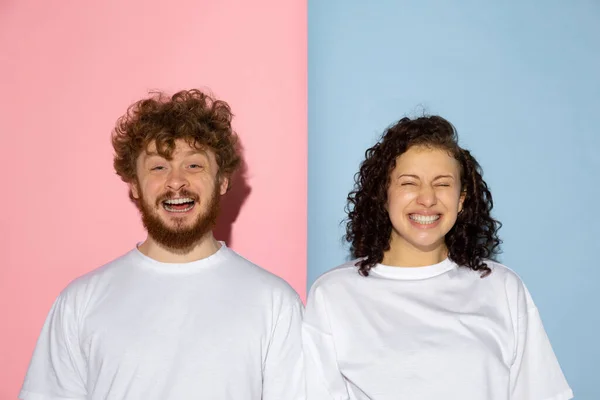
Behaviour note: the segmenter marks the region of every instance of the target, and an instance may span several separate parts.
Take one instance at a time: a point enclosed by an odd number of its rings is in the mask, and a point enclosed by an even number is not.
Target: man
[[[117,174],[128,184],[130,197],[139,210],[148,235],[146,240],[121,257],[73,281],[60,295],[51,309],[36,347],[20,396],[23,400],[124,399],[130,400],[203,399],[285,400],[305,398],[300,333],[302,306],[297,294],[281,279],[247,261],[213,237],[212,231],[218,214],[220,197],[229,189],[231,176],[240,164],[236,136],[231,127],[232,114],[228,105],[198,90],[178,92],[170,98],[160,95],[136,102],[117,123],[112,141],[116,153],[114,163]]]

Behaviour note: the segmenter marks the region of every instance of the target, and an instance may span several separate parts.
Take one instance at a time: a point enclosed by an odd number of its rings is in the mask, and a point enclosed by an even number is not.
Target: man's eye
[[[413,186],[416,184],[413,182],[405,182],[401,183],[401,186]]]
[[[153,171],[157,170],[161,170],[165,168],[162,166],[154,166],[156,167],[152,167],[151,170]]]
[[[435,186],[442,187],[448,187],[451,185],[448,183],[440,183]]]
[[[197,164],[192,164],[191,163],[190,168],[195,169],[201,169],[202,167],[201,165]]]

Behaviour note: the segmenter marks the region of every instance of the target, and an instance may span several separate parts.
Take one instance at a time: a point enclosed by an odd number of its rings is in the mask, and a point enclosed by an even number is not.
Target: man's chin
[[[167,221],[161,220],[161,229],[167,231],[173,234],[179,234],[188,232],[194,230],[194,223],[190,221]]]
[[[212,230],[214,226],[214,220],[206,218],[193,220],[188,218],[184,221],[165,220],[159,216],[152,216],[146,215],[143,222],[149,235],[157,243],[163,247],[170,250],[188,250],[192,248],[204,239]]]
[[[160,246],[168,250],[179,252],[189,251],[204,239],[212,230],[206,226],[200,228],[193,226],[186,229],[182,227],[175,229],[165,226],[163,226],[159,229],[148,229],[148,235]]]
[[[172,253],[179,254],[187,254],[191,252],[195,248],[198,243],[198,240],[191,241],[187,242],[177,241],[172,241],[166,242],[158,238],[156,238],[151,235],[149,235],[158,246]]]
[[[164,224],[168,224],[172,222],[190,221],[198,217],[196,214],[190,211],[184,213],[170,212],[163,209],[159,212],[155,214]]]

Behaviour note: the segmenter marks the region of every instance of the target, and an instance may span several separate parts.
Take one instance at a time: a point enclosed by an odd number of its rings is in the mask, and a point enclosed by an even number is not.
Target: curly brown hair
[[[460,163],[461,189],[465,195],[462,212],[458,216],[455,224],[445,237],[445,243],[448,249],[448,257],[459,265],[482,272],[482,278],[492,272],[485,262],[499,253],[500,240],[497,233],[502,224],[491,216],[493,201],[487,183],[483,180],[480,166],[470,152],[460,147],[456,131],[451,123],[439,116],[424,116],[417,119],[403,118],[384,132],[380,141],[367,150],[359,171],[355,176],[354,190],[349,193],[347,207],[346,240],[351,243],[351,251],[353,256],[360,259],[356,264],[361,275],[368,276],[370,269],[376,264],[381,262],[385,252],[389,250],[392,226],[386,207],[391,171],[395,168],[397,157],[413,146],[423,146],[445,150]]]
[[[240,165],[241,161],[238,144],[238,137],[231,125],[233,115],[227,103],[197,89],[178,91],[171,98],[160,92],[154,93],[148,98],[139,101],[130,106],[125,114],[118,119],[112,135],[112,144],[115,151],[114,168],[123,181],[130,183],[136,181],[136,161],[141,152],[146,150],[149,144],[155,142],[158,154],[170,160],[178,139],[184,139],[191,146],[201,149],[210,148],[215,154],[219,176],[230,177]],[[137,204],[130,191],[129,196],[132,201]]]

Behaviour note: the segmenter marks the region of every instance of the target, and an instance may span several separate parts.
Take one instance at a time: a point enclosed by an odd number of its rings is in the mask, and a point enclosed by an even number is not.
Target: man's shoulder
[[[61,294],[66,296],[73,295],[99,285],[109,285],[111,281],[115,279],[119,273],[124,271],[123,266],[131,264],[134,261],[132,256],[133,250],[118,257],[75,278],[65,287]]]
[[[294,300],[298,298],[298,294],[286,280],[272,272],[260,266],[249,260],[232,249],[229,249],[229,257],[230,267],[235,270],[236,278],[245,285],[250,285],[262,291],[268,290],[277,292],[283,296],[293,298]]]
[[[121,265],[131,263],[129,259],[131,251],[121,256],[73,279],[61,290],[55,300],[54,306],[64,310],[69,309],[79,316],[96,299],[103,296],[109,289],[115,281],[119,279],[119,274],[122,270]]]

